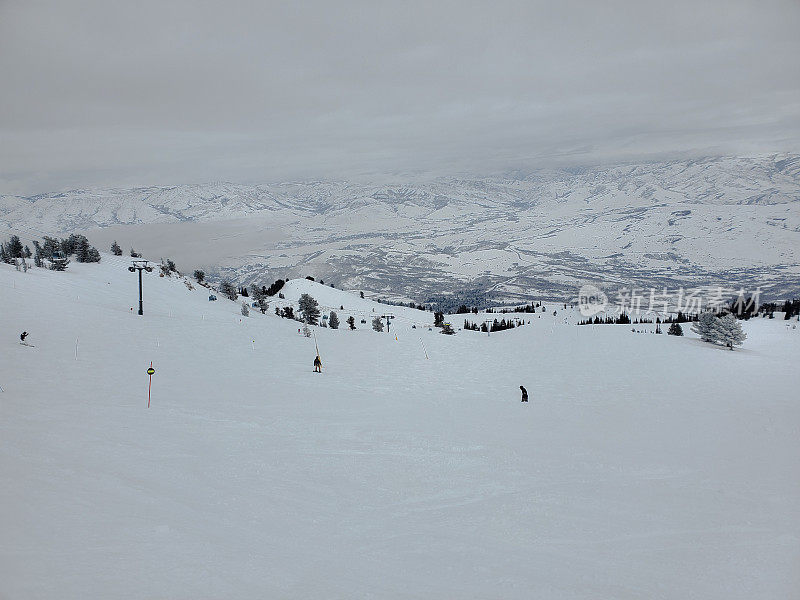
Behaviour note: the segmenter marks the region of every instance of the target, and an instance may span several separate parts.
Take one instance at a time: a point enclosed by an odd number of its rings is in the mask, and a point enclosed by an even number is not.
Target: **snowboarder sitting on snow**
[[[522,393],[522,397],[521,402],[528,402],[528,395],[527,391],[525,387],[521,385],[520,388]]]
[[[23,331],[20,335],[20,339],[24,344],[26,338],[28,334],[27,331]]]
[[[321,373],[321,360],[319,356],[318,354],[314,360],[314,372],[318,372]]]

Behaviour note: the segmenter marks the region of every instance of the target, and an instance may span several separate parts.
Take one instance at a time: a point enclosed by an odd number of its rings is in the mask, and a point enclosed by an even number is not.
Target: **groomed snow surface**
[[[306,291],[337,310],[342,330],[315,328],[324,372],[313,374],[314,340],[297,334],[298,323],[267,314],[240,315],[240,302],[208,302],[205,288],[190,291],[182,281],[144,274],[145,316],[136,315],[137,276],[127,271],[129,259],[104,255],[101,264],[71,264],[65,273],[0,268],[0,599],[156,598],[677,599],[784,599],[800,597],[800,331],[779,320],[756,319],[743,324],[749,339],[734,352],[686,337],[632,333],[630,326],[576,327],[553,315],[526,315],[532,324],[491,335],[462,330],[452,338],[427,329],[431,314],[381,305],[304,280],[289,283],[287,302]],[[390,334],[370,330],[372,310],[397,314]],[[151,408],[147,409],[148,365],[154,365]],[[520,403],[519,385],[526,385],[532,401]],[[348,331],[344,320],[356,315],[357,331]],[[18,344],[23,329],[34,348]]]

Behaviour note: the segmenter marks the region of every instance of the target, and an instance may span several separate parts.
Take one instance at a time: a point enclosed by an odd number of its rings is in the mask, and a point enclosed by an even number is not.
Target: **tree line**
[[[98,250],[90,244],[84,235],[72,234],[66,238],[59,239],[54,237],[44,236],[42,241],[36,240],[32,241],[34,248],[33,252],[28,245],[23,246],[19,236],[13,234],[10,239],[0,245],[0,261],[10,264],[14,264],[20,258],[27,269],[26,259],[32,258],[34,266],[59,271],[65,270],[70,261],[69,257],[74,257],[75,261],[81,263],[100,262],[101,258]]]

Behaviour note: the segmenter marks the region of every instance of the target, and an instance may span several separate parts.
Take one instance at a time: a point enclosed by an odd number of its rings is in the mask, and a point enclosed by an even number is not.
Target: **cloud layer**
[[[6,0],[0,6],[0,193],[32,193],[69,187],[234,180],[246,182],[305,177],[344,177],[417,171],[434,173],[473,172],[696,154],[796,151],[800,148],[800,10],[798,2],[618,3],[325,2],[295,3],[247,2],[46,2]]]

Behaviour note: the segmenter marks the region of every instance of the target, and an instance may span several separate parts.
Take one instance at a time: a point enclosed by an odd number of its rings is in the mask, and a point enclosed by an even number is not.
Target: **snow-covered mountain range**
[[[170,256],[184,270],[200,267],[244,283],[269,283],[272,279],[311,275],[350,289],[368,289],[394,299],[426,300],[442,293],[457,300],[516,301],[546,296],[573,297],[582,283],[592,282],[608,289],[719,285],[750,290],[760,286],[768,297],[800,294],[800,155],[775,155],[758,157],[725,157],[464,178],[410,179],[388,183],[321,181],[257,185],[217,184],[98,190],[80,190],[29,197],[0,196],[0,228],[30,236],[81,231],[103,250],[114,239],[154,256]]]

